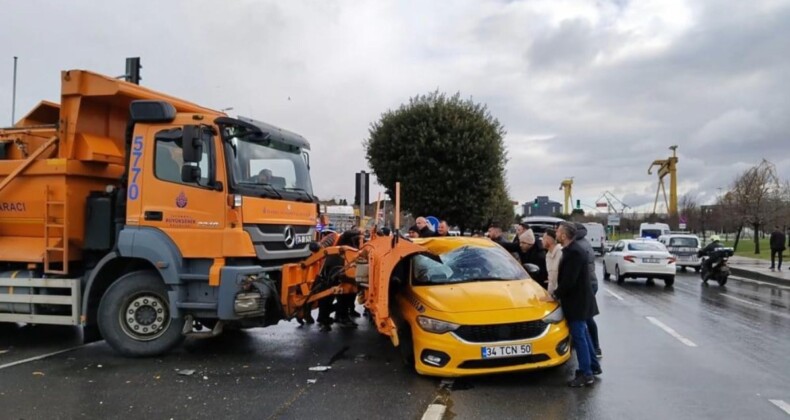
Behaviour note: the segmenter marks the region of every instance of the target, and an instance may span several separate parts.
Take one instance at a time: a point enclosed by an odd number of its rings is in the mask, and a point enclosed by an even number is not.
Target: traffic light
[[[126,59],[126,73],[125,73],[127,81],[139,85],[140,79],[141,81],[140,72],[141,66],[139,57],[131,57]]]
[[[539,199],[535,198],[533,204],[533,208],[538,208],[538,200]]]
[[[369,192],[370,180],[369,173],[362,171],[356,174],[355,181],[355,195],[354,204],[359,206],[363,204],[365,205],[369,205]],[[360,196],[363,191],[364,203],[360,203]]]
[[[580,209],[581,205],[580,203],[580,199],[577,199],[576,202],[576,208],[579,209]]]

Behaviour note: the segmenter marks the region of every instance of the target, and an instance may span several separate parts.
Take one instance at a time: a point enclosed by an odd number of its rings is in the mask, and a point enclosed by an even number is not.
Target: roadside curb
[[[754,271],[733,266],[730,266],[731,273],[737,276],[745,278],[783,286],[790,286],[790,280],[784,279]]]

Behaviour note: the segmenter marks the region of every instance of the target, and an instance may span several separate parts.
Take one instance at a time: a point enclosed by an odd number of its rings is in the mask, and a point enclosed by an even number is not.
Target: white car
[[[701,261],[697,256],[697,252],[699,251],[701,242],[697,236],[692,234],[671,234],[659,236],[659,242],[665,245],[670,253],[677,258],[676,264],[683,272],[688,268],[692,268],[698,272],[701,270]]]
[[[675,280],[676,266],[676,258],[670,254],[663,244],[654,240],[620,240],[610,249],[604,257],[604,263],[603,274],[604,280],[610,280],[612,273],[618,283],[623,283],[626,278],[636,278],[641,277],[650,280],[657,278],[663,279],[666,287],[672,286]]]

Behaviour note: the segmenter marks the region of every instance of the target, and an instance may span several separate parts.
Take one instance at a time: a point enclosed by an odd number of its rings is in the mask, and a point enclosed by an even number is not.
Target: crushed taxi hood
[[[493,280],[441,285],[412,286],[411,290],[418,299],[428,307],[441,312],[451,313],[489,311],[524,308],[542,308],[547,304],[539,299],[548,293],[539,285],[531,280],[497,281]]]

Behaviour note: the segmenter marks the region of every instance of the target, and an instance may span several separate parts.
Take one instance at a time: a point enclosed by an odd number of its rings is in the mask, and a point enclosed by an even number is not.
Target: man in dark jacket
[[[579,366],[575,378],[567,383],[572,387],[592,386],[594,382],[594,375],[603,373],[600,364],[596,357],[594,348],[587,327],[587,321],[599,313],[589,278],[587,256],[583,248],[575,241],[576,229],[573,223],[563,222],[558,229],[557,238],[562,244],[562,258],[560,262],[558,274],[558,286],[552,296],[555,300],[559,300],[570,330]]]
[[[530,273],[530,277],[548,290],[548,273],[546,263],[546,252],[539,241],[538,243],[532,230],[527,230],[522,230],[522,233],[516,238],[519,242],[519,248],[518,255],[519,259],[522,264],[535,264],[540,270],[536,273]]]
[[[419,237],[422,238],[435,237],[436,233],[432,230],[426,218],[424,217],[418,217],[415,222],[416,225],[419,230]]]
[[[777,270],[781,271],[782,260],[785,247],[786,236],[780,229],[777,225],[770,236],[771,262],[770,268],[773,272],[775,265],[775,257],[778,253],[778,265],[776,266]]]
[[[587,256],[588,262],[589,277],[593,294],[594,296],[597,295],[598,287],[598,282],[596,273],[595,258],[595,253],[593,248],[589,241],[586,239],[587,233],[586,227],[580,223],[576,223],[577,232],[574,240],[583,248]],[[597,324],[593,318],[590,318],[587,322],[588,329],[590,334],[597,358],[601,358],[602,354],[599,341]]]

